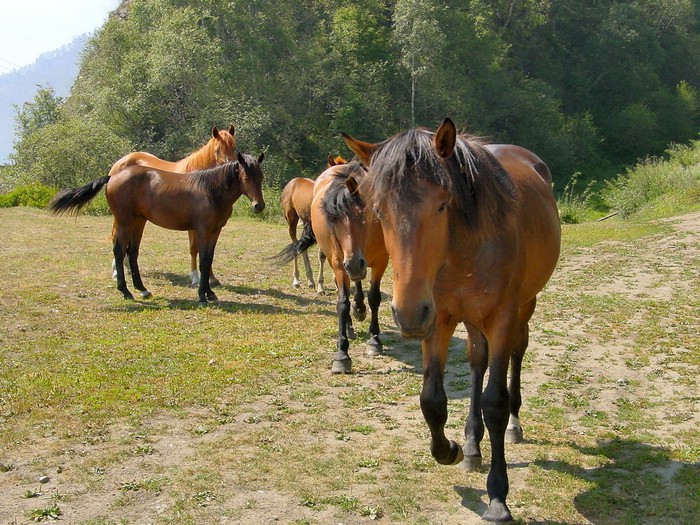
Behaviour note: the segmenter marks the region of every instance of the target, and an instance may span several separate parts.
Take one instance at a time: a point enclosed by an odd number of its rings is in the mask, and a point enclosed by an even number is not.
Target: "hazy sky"
[[[119,0],[0,0],[0,74],[6,73],[19,67],[33,63],[43,53],[55,50],[68,43],[81,34],[93,31],[102,25],[110,12],[120,4]]]

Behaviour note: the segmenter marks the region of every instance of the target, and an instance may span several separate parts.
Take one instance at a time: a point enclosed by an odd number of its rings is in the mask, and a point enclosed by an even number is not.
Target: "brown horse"
[[[355,284],[355,292],[352,309],[353,316],[361,322],[366,315],[362,282],[366,275],[368,267],[372,269],[368,301],[371,312],[371,317],[366,351],[367,355],[379,355],[383,348],[379,335],[378,310],[381,301],[380,282],[388,264],[388,255],[385,249],[380,224],[367,214],[358,184],[366,175],[365,169],[359,162],[335,165],[323,172],[315,182],[310,214],[310,227],[306,226],[302,238],[287,247],[277,257],[281,263],[289,262],[295,253],[302,253],[317,241],[321,253],[325,254],[332,269],[338,290],[337,311],[339,325],[337,351],[333,359],[332,373],[351,373],[351,362],[349,354],[349,339],[355,338],[350,315],[350,286],[352,280]]]
[[[159,158],[147,152],[131,152],[120,159],[110,168],[109,177],[130,166],[137,165],[149,167],[177,173],[186,173],[198,170],[207,169],[223,163],[236,160],[236,151],[237,143],[235,135],[235,128],[232,124],[228,130],[219,130],[215,125],[211,131],[211,137],[207,143],[196,151],[176,162],[170,162]],[[194,231],[188,231],[191,259],[191,271],[190,276],[193,287],[199,284],[199,274],[197,270],[197,260],[198,248]],[[211,271],[210,279],[213,286],[221,284]],[[116,233],[116,222],[113,226],[112,237],[114,241]]]
[[[194,230],[199,251],[201,277],[198,294],[201,306],[218,299],[208,283],[216,244],[222,228],[231,216],[233,203],[243,194],[249,198],[256,213],[262,212],[265,205],[262,193],[263,175],[260,166],[264,157],[262,153],[258,158],[238,153],[236,162],[228,162],[213,168],[183,174],[137,165],[130,166],[114,175],[102,177],[79,188],[60,191],[48,205],[55,214],[72,211],[77,212],[84,206],[106,185],[106,197],[117,226],[113,249],[117,273],[117,286],[126,299],[134,299],[127,287],[123,267],[124,256],[128,256],[134,285],[144,298],[152,296],[142,283],[138,266],[138,254],[144,227],[147,221],[170,230]]]
[[[293,243],[297,241],[297,227],[300,219],[305,226],[310,220],[312,199],[313,199],[314,180],[307,178],[297,177],[287,183],[281,195],[281,202],[290,237]],[[303,261],[308,284],[310,288],[316,287],[308,254],[305,249],[301,254]],[[324,293],[324,280],[323,269],[325,258],[319,251],[319,260],[318,293]],[[298,262],[296,253],[294,256],[293,287],[300,288]],[[340,164],[345,164],[346,160],[341,155],[334,158],[328,155],[327,168]]]
[[[560,226],[548,168],[536,155],[520,147],[505,145],[483,146],[478,140],[458,134],[452,120],[446,119],[436,132],[416,128],[375,145],[344,136],[348,146],[371,168],[361,187],[380,220],[387,249],[392,259],[394,284],[392,314],[403,336],[422,340],[424,379],[420,400],[422,412],[431,432],[431,453],[440,464],[457,464],[465,457],[467,468],[477,468],[481,462],[480,444],[486,423],[490,436],[492,456],[487,486],[490,504],[483,518],[490,521],[512,520],[506,501],[508,482],[503,442],[523,440],[518,414],[521,402],[520,387],[521,362],[528,343],[528,323],[534,311],[537,294],[544,288],[556,265],[560,248]],[[455,328],[462,321],[468,332],[467,352],[472,374],[471,403],[466,425],[464,450],[445,436],[444,427],[447,420],[447,400],[443,384],[448,345]],[[487,386],[481,393],[487,366],[490,370]],[[509,363],[512,367],[510,385],[506,384]]]

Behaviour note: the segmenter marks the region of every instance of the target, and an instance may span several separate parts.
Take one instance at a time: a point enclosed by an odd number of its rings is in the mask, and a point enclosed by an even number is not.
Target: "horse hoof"
[[[313,281],[309,281],[308,284],[308,288],[312,289],[316,288],[316,286],[314,282]]]
[[[300,283],[296,281],[294,283],[293,281],[292,287],[296,289],[300,288]]]
[[[199,273],[196,271],[194,271],[190,273],[191,285],[193,287],[198,287],[200,283]]]
[[[124,299],[127,300],[134,300],[134,296],[129,292],[127,292],[123,294]]]
[[[341,360],[333,360],[331,370],[332,374],[348,374],[352,373],[352,361],[349,359],[345,359]]]
[[[147,299],[152,297],[152,293],[148,290],[145,290],[140,292],[143,299]]]
[[[383,355],[383,347],[382,343],[371,339],[366,342],[366,355],[371,357]]]
[[[216,278],[210,278],[209,283],[211,287],[217,287],[221,285],[220,281]]]
[[[210,302],[218,302],[218,298],[216,294],[212,292],[208,293],[207,294],[207,300]]]
[[[357,335],[353,327],[352,326],[348,326],[347,329],[347,336],[349,340],[355,340],[357,337]]]
[[[523,431],[521,427],[514,427],[512,428],[507,428],[505,434],[505,443],[514,444],[518,444],[522,442],[524,438],[523,435]]]
[[[482,515],[482,519],[486,521],[497,522],[506,522],[514,520],[506,504],[494,498],[492,499],[486,512]]]
[[[461,467],[468,472],[480,472],[482,465],[482,456],[464,456],[464,457],[461,463]]]
[[[356,321],[361,322],[365,320],[367,315],[367,311],[366,308],[362,309],[358,309],[354,307],[352,309],[352,313],[353,317]]]

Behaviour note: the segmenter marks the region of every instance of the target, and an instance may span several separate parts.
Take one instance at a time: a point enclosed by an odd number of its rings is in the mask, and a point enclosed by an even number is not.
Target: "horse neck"
[[[183,166],[186,172],[210,168],[215,167],[218,163],[215,153],[215,148],[214,139],[210,139],[206,144],[196,151],[192,153],[178,162],[178,165]]]

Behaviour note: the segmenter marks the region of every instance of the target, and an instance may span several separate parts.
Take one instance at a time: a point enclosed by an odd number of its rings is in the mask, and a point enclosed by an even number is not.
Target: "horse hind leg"
[[[518,337],[514,345],[511,357],[511,375],[508,389],[509,393],[509,421],[506,429],[505,440],[506,443],[520,443],[524,440],[523,431],[519,417],[519,412],[522,403],[521,390],[521,371],[523,358],[529,343],[529,331],[528,322],[534,311],[536,303],[536,299],[534,299],[524,307],[521,325],[519,329]]]
[[[126,251],[127,243],[123,235],[118,231],[114,241],[113,252],[115,265],[117,288],[123,295],[125,299],[133,300],[134,298],[130,291],[127,288],[124,270],[124,259],[126,255]]]
[[[488,344],[482,333],[474,327],[466,326],[468,335],[467,340],[467,354],[470,365],[471,379],[470,405],[464,431],[465,443],[463,447],[464,455],[464,468],[468,471],[479,471],[482,465],[482,455],[480,445],[483,439],[485,430],[481,407],[481,400],[484,378],[488,361]]]
[[[324,275],[324,266],[326,259],[325,254],[319,249],[318,255],[319,261],[319,271],[317,285],[317,294],[321,294],[325,293],[324,282],[325,284]]]
[[[308,249],[302,253],[302,259],[304,264],[308,287],[311,288],[315,288],[316,286],[314,279],[313,272],[308,253]],[[298,277],[298,269],[297,271],[297,279]],[[295,260],[295,266],[296,264],[296,258]]]

